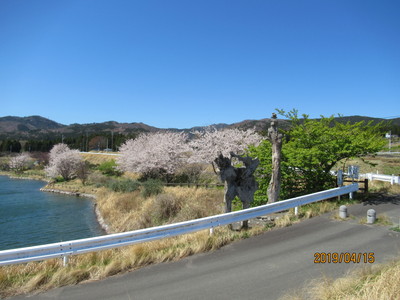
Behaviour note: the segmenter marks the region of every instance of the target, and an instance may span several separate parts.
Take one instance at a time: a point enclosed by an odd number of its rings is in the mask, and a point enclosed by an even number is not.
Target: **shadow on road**
[[[366,198],[363,202],[364,205],[374,205],[385,204],[392,203],[390,204],[400,205],[400,195],[390,195],[383,193],[373,193],[375,194],[370,194],[367,200]]]

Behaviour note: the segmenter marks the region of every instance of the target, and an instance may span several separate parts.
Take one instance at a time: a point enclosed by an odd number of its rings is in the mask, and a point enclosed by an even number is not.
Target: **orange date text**
[[[371,263],[371,264],[375,262],[375,252],[366,252],[362,253],[352,252],[315,252],[314,255],[314,263]]]

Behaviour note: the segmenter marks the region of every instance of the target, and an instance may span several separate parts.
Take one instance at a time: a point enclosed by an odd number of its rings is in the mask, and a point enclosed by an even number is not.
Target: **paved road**
[[[272,231],[262,235],[235,243],[213,252],[189,257],[178,262],[155,265],[104,280],[75,286],[59,288],[30,298],[31,299],[179,299],[276,299],[293,289],[303,286],[308,280],[322,276],[338,277],[344,275],[347,271],[364,264],[345,263],[337,264],[314,264],[314,252],[328,252],[373,253],[377,263],[385,261],[400,254],[400,233],[390,231],[388,227],[373,225],[360,225],[357,218],[366,216],[368,208],[374,207],[379,215],[384,213],[398,224],[400,215],[400,196],[382,202],[380,198],[374,202],[356,205],[349,208],[349,213],[355,217],[347,221],[339,221],[332,219],[330,214],[304,221],[293,226]]]

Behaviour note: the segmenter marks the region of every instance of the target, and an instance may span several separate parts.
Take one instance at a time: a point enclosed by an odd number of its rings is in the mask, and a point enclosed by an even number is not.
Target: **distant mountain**
[[[191,128],[185,129],[182,130],[188,132],[200,131],[203,131],[207,129],[212,128],[219,130],[229,127],[231,125],[224,123],[217,123],[219,124],[214,124],[207,126],[196,126]],[[174,129],[177,131],[182,131],[181,129]]]
[[[141,123],[120,123],[113,121],[100,123],[78,124],[64,125],[40,116],[18,117],[10,116],[0,117],[0,139],[16,139],[20,140],[31,139],[52,139],[58,136],[72,137],[80,135],[110,132],[125,134],[129,134],[141,132],[152,132],[160,130],[160,129]]]
[[[38,131],[45,130],[43,131],[55,130],[60,129],[66,126],[40,116],[18,117],[11,116],[7,116],[0,118],[0,134],[20,134],[22,135],[27,134],[31,131]]]
[[[27,140],[30,139],[53,139],[62,137],[69,138],[73,138],[84,135],[111,134],[134,135],[141,132],[150,132],[171,130],[172,131],[184,131],[188,132],[195,131],[201,131],[207,128],[212,127],[219,130],[225,128],[238,128],[243,129],[254,128],[258,131],[263,131],[267,130],[271,123],[272,119],[268,118],[257,120],[246,120],[231,124],[227,124],[221,123],[208,126],[199,126],[187,129],[163,129],[155,127],[142,123],[119,123],[115,121],[111,121],[100,123],[76,124],[64,125],[40,116],[18,117],[8,116],[6,117],[0,117],[0,140],[7,139]],[[376,123],[383,121],[392,123],[392,125],[400,126],[400,118],[388,120],[384,119],[361,116],[347,116],[335,118],[340,122],[347,122],[372,121]],[[287,129],[290,125],[290,120],[279,119],[277,120],[279,128]]]
[[[246,120],[236,123],[234,123],[228,126],[228,128],[237,128],[245,130],[248,129],[253,128],[257,131],[266,131],[270,126],[273,119],[269,118],[264,118],[266,119],[256,120]],[[277,126],[282,129],[288,129],[290,125],[290,121],[289,120],[281,119],[276,119],[275,122],[277,122]]]
[[[347,116],[335,118],[337,121],[345,123],[347,122],[354,123],[362,121],[368,122],[372,121],[374,125],[375,124],[382,122],[391,122],[392,125],[395,125],[400,126],[400,118],[388,119],[377,118],[362,116],[354,115],[356,116]]]
[[[74,133],[79,134],[89,132],[87,133],[110,131],[117,133],[126,134],[134,132],[154,132],[159,130],[158,128],[147,125],[143,123],[119,123],[115,121],[109,121],[107,122],[99,123],[77,124],[72,124],[64,128],[59,132],[68,134],[69,133]]]

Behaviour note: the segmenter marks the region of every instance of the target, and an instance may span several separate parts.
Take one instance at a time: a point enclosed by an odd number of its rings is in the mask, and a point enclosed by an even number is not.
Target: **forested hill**
[[[63,141],[74,147],[88,150],[96,148],[116,148],[128,138],[131,138],[142,132],[151,132],[168,130],[177,131],[184,131],[203,130],[207,127],[195,127],[187,129],[180,129],[172,128],[166,129],[158,128],[142,123],[120,123],[113,121],[98,123],[64,125],[40,116],[18,117],[8,116],[6,117],[0,117],[0,141],[6,149],[0,149],[0,151],[7,151],[9,144],[11,140],[23,142],[26,147],[32,147],[29,149],[41,149],[45,151],[55,143]],[[210,126],[218,129],[229,128],[239,128],[241,129],[254,128],[259,131],[265,131],[270,125],[272,119],[267,118],[259,120],[246,120],[231,124],[215,124]],[[400,134],[400,118],[390,120],[360,116],[349,116],[336,118],[338,122],[346,122],[373,121],[374,123],[381,122],[392,122],[390,128],[393,134]],[[278,119],[278,126],[286,130],[290,125],[289,120]],[[9,141],[5,147],[4,141]]]
[[[368,122],[371,121],[374,123],[372,124],[376,124],[380,122],[385,122],[390,123],[395,126],[400,126],[400,118],[386,119],[376,118],[361,116],[344,116],[346,117],[341,117],[335,118],[336,121],[345,123],[347,122],[354,123],[362,121]]]
[[[10,116],[0,118],[0,134],[22,134],[27,133],[31,131],[49,130],[60,129],[66,126],[40,116],[18,117]]]
[[[6,117],[0,117],[0,139],[8,138],[9,139],[32,139],[53,138],[57,136],[71,137],[95,133],[108,132],[112,131],[115,133],[128,134],[140,132],[150,132],[160,130],[157,128],[141,123],[120,123],[112,121],[100,123],[78,124],[64,125],[48,119],[38,116],[20,117],[8,116]]]

